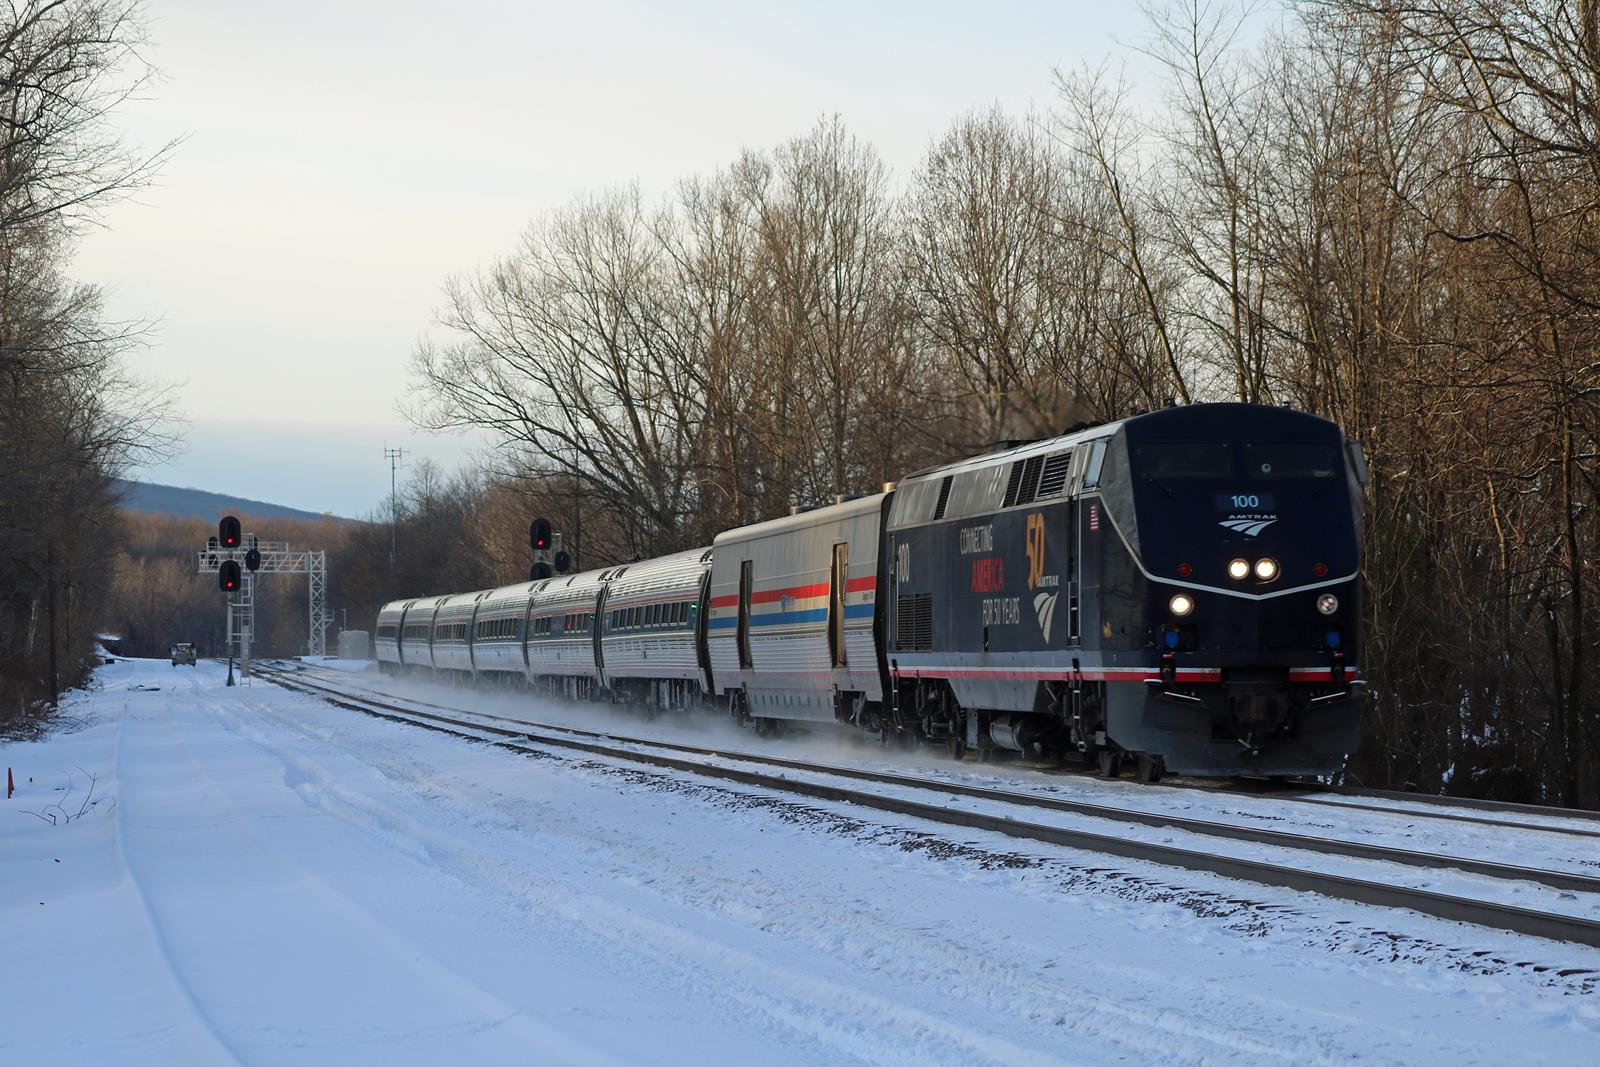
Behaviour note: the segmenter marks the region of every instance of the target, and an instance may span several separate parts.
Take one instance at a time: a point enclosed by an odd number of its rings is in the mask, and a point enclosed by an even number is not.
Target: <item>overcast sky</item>
[[[106,229],[84,239],[75,268],[82,278],[105,286],[113,315],[159,319],[152,347],[137,358],[141,371],[176,384],[179,409],[197,425],[186,457],[136,476],[346,515],[364,515],[388,490],[384,445],[400,443],[451,466],[463,460],[470,442],[410,432],[397,414],[409,351],[428,327],[445,277],[482,266],[511,249],[526,223],[578,194],[637,180],[651,199],[669,193],[676,178],[725,166],[745,147],[764,148],[807,131],[821,115],[836,112],[903,177],[956,115],[996,102],[1017,113],[1052,106],[1052,68],[1099,61],[1141,33],[1141,18],[1124,0],[991,0],[985,3],[700,2],[335,3],[148,0],[158,84],[119,119],[131,142],[148,146],[185,135],[155,187],[106,213]]]

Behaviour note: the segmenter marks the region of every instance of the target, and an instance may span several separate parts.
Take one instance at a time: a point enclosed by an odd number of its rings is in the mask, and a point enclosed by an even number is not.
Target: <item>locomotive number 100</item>
[[[1224,510],[1251,510],[1272,509],[1275,505],[1272,495],[1265,493],[1224,493],[1217,496],[1216,503],[1218,508]]]

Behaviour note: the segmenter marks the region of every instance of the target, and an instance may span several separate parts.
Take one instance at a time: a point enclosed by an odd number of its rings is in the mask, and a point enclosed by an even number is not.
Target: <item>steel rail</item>
[[[1347,786],[1329,787],[1329,791],[1351,796],[1408,801],[1492,811],[1501,811],[1555,817],[1561,817],[1600,822],[1600,811],[1465,797],[1459,797]]]
[[[266,677],[277,684],[324,698],[338,706],[399,722],[439,723],[455,731],[468,730],[770,789],[1019,838],[1228,877],[1375,906],[1403,908],[1433,917],[1600,948],[1600,922],[1457,896],[1125,838],[1094,832],[1019,821],[1009,816],[968,811],[817,782],[801,780],[622,747],[580,737],[618,739],[614,736],[487,715],[482,716],[534,729],[512,729],[399,706],[268,671]],[[979,791],[968,794],[1034,806],[1052,807],[1075,802],[966,787],[889,775],[647,741],[624,742],[711,755],[724,759],[776,765],[815,773],[946,792]],[[1106,808],[1102,817],[1122,818],[1133,813],[1155,819],[1154,826],[1181,828],[1184,821]],[[1235,829],[1249,833],[1277,833],[1203,823],[1208,830]],[[570,736],[555,736],[535,731],[561,730]],[[1433,856],[1432,867],[1450,859]],[[1034,800],[1050,800],[1052,804],[1032,805]]]
[[[1600,822],[1600,812],[1589,810],[1407,792],[1344,786],[1318,786],[1313,790],[1353,797],[1395,801],[1437,807],[1458,807],[1474,810],[1503,812],[1549,818],[1565,818],[1584,821]],[[1376,808],[1372,805],[1345,801],[1334,801],[1311,798],[1296,798],[1337,806],[1370,810],[1389,810],[1432,817],[1445,817],[1488,825],[1551,829],[1600,837],[1600,831],[1589,831],[1558,827],[1539,827],[1533,824],[1468,816],[1403,809]]]

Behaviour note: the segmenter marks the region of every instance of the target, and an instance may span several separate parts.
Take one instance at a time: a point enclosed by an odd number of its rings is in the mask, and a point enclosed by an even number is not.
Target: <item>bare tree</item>
[[[661,249],[635,189],[576,204],[527,232],[521,252],[481,275],[451,282],[441,323],[461,339],[444,347],[421,344],[413,360],[418,399],[411,412],[419,424],[435,429],[480,425],[495,432],[509,451],[513,469],[537,476],[559,475],[577,479],[598,508],[627,520],[622,526],[628,545],[608,548],[638,552],[673,547],[695,505],[696,430],[702,420],[703,397],[669,334]]]
[[[103,569],[84,566],[110,539],[117,521],[110,480],[127,463],[170,442],[152,428],[162,412],[161,396],[133,386],[121,359],[139,340],[139,327],[105,322],[97,290],[72,284],[64,275],[72,234],[101,204],[136,187],[149,176],[167,150],[142,158],[123,149],[110,123],[112,110],[149,75],[137,52],[145,37],[137,3],[58,0],[0,7],[0,685],[20,697],[20,708],[80,677],[93,643],[90,622],[101,611],[108,588]]]
[[[1057,87],[1062,106],[1056,117],[1058,134],[1065,146],[1081,160],[1082,199],[1104,203],[1110,225],[1091,235],[1112,258],[1137,298],[1139,314],[1154,340],[1163,370],[1162,379],[1141,382],[1149,402],[1172,389],[1183,404],[1191,401],[1189,357],[1175,312],[1178,283],[1154,232],[1152,200],[1158,175],[1141,158],[1146,138],[1127,106],[1125,83],[1110,80],[1104,69],[1087,69],[1074,72],[1056,72]]]

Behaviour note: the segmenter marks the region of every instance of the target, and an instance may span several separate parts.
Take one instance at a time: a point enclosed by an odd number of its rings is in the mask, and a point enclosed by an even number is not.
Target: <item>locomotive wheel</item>
[[[964,737],[952,737],[947,740],[946,745],[950,755],[954,760],[961,761],[965,759],[967,748]]]
[[[1105,778],[1116,778],[1120,776],[1122,768],[1122,752],[1110,749],[1101,749],[1098,753],[1098,767],[1100,775]]]
[[[1137,777],[1141,782],[1153,784],[1160,780],[1164,772],[1163,762],[1160,756],[1141,753],[1137,757]]]

